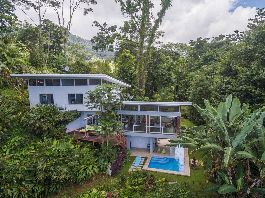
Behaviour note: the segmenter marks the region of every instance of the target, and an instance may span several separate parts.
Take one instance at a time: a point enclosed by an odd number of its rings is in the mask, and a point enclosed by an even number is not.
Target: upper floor
[[[27,80],[28,86],[30,106],[32,107],[39,104],[53,104],[64,110],[92,111],[95,111],[95,109],[89,109],[86,105],[86,96],[88,91],[92,91],[98,86],[104,84],[115,84],[119,86],[125,87],[129,87],[130,85],[104,74],[11,74],[12,77],[22,78]]]

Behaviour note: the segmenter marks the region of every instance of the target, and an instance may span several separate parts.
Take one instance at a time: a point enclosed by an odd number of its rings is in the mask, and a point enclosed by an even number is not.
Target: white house
[[[124,87],[131,87],[127,84],[104,74],[11,74],[11,77],[14,77],[26,79],[28,83],[28,90],[29,94],[30,108],[38,104],[53,104],[63,110],[78,110],[81,114],[80,118],[68,124],[67,131],[71,131],[82,127],[87,124],[85,118],[96,113],[96,109],[89,109],[86,105],[85,99],[87,91],[93,90],[99,85],[107,83],[115,84]]]
[[[78,110],[82,115],[76,120],[67,125],[67,132],[83,127],[88,124],[94,124],[93,115],[95,115],[97,110],[87,108],[85,99],[86,93],[90,90],[94,90],[99,85],[106,83],[115,84],[124,87],[129,87],[131,86],[107,75],[101,74],[11,74],[12,77],[27,79],[29,95],[30,105],[32,107],[38,104],[53,104],[64,110]],[[128,149],[135,148],[149,148],[151,153],[154,150],[154,146],[158,139],[170,139],[175,138],[180,131],[180,127],[181,107],[192,105],[192,102],[153,102],[131,101],[124,101],[122,106],[118,112],[120,116],[121,121],[124,125],[124,129],[127,140],[127,145]],[[92,119],[85,119],[88,117],[92,117]]]

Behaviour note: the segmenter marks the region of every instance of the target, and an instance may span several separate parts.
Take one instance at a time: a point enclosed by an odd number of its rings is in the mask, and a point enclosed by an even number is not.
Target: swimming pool
[[[172,171],[178,172],[183,171],[183,165],[181,165],[180,160],[173,157],[168,157],[152,156],[148,166],[148,168],[158,169]]]

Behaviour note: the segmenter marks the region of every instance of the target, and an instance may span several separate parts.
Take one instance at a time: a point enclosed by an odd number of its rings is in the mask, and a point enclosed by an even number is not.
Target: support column
[[[131,144],[130,137],[129,136],[125,137],[127,138],[127,149],[130,150],[131,150]]]
[[[153,153],[154,147],[153,148],[154,139],[153,138],[149,138],[150,149],[150,153]]]
[[[175,118],[176,120],[176,134],[179,135],[180,133],[181,117],[179,116]]]

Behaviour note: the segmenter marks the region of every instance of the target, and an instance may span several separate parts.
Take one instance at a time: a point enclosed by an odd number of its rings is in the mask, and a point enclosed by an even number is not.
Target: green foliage
[[[21,121],[24,116],[29,109],[28,106],[28,100],[26,99],[28,96],[26,92],[24,91],[19,91],[12,89],[8,89],[4,90],[1,90],[0,95],[0,143],[4,143],[4,141],[14,133],[22,130],[22,123]]]
[[[116,43],[121,44],[117,46],[122,46],[124,42],[135,43],[136,59],[135,59],[137,67],[135,68],[136,70],[137,84],[139,89],[141,89],[143,94],[145,90],[147,68],[148,64],[151,59],[150,55],[156,40],[163,34],[158,30],[161,24],[166,12],[171,6],[171,0],[162,0],[158,12],[154,14],[154,3],[149,0],[142,0],[144,1],[137,0],[131,1],[117,0],[116,3],[119,4],[122,13],[128,20],[124,22],[123,26],[117,29],[117,25],[109,26],[106,22],[101,24],[95,20],[94,25],[98,27],[99,31],[97,35],[93,37],[92,42],[96,44],[94,48],[97,50],[114,50],[114,44]]]
[[[0,36],[1,36],[6,33],[10,32],[11,28],[15,23],[17,19],[16,15],[13,13],[15,9],[13,4],[8,0],[0,0]]]
[[[179,143],[186,147],[190,147],[193,149],[202,150],[208,158],[207,159],[208,169],[212,180],[220,186],[218,192],[221,194],[235,193],[242,194],[249,194],[254,186],[264,186],[262,172],[265,166],[265,164],[262,160],[262,155],[264,151],[265,131],[264,125],[265,113],[264,109],[259,109],[253,112],[252,113],[246,105],[241,105],[240,101],[230,95],[227,97],[225,102],[219,103],[218,107],[214,107],[207,101],[205,101],[205,109],[195,105],[196,108],[206,122],[206,127],[196,127],[187,129],[186,133],[183,133],[180,138],[173,142]],[[250,173],[255,170],[255,174]],[[215,177],[217,173],[219,177]],[[259,180],[258,184],[255,180]],[[244,169],[242,166],[244,163]]]
[[[1,161],[2,163],[0,167],[0,197],[40,197],[57,191],[66,185],[73,183],[78,183],[87,179],[99,171],[92,151],[89,147],[75,144],[70,140],[61,140],[47,139],[34,141],[30,141],[27,137],[17,136],[8,141],[6,144],[1,146],[0,155]]]
[[[41,137],[41,138],[45,137],[56,138],[61,138],[65,136],[65,126],[70,122],[77,118],[79,115],[79,113],[75,111],[71,112],[60,112],[60,111],[57,106],[51,105],[39,105],[34,107],[33,107],[29,113],[24,117],[24,127],[26,128],[27,132],[37,137]]]
[[[117,120],[117,115],[116,111],[121,105],[124,97],[122,91],[120,87],[108,84],[103,84],[105,85],[99,86],[94,90],[88,92],[87,100],[87,104],[89,108],[95,108],[100,109],[100,111],[99,116],[100,114],[99,125],[101,126],[102,130],[102,134],[106,137],[110,136],[109,135],[120,131],[121,127],[121,123]]]
[[[118,148],[111,145],[102,144],[100,148],[95,152],[96,157],[98,166],[100,170],[104,172],[108,167],[109,163],[113,162],[116,158],[117,156]]]
[[[80,198],[100,197],[113,196],[133,198],[138,198],[142,197],[149,198],[158,198],[162,197],[169,198],[181,198],[190,197],[190,193],[182,186],[176,183],[174,184],[168,184],[165,178],[159,179],[152,175],[148,172],[143,171],[134,172],[130,173],[127,177],[125,176],[120,176],[118,179],[114,180],[109,184],[107,184],[98,188],[94,188],[83,194]]]

